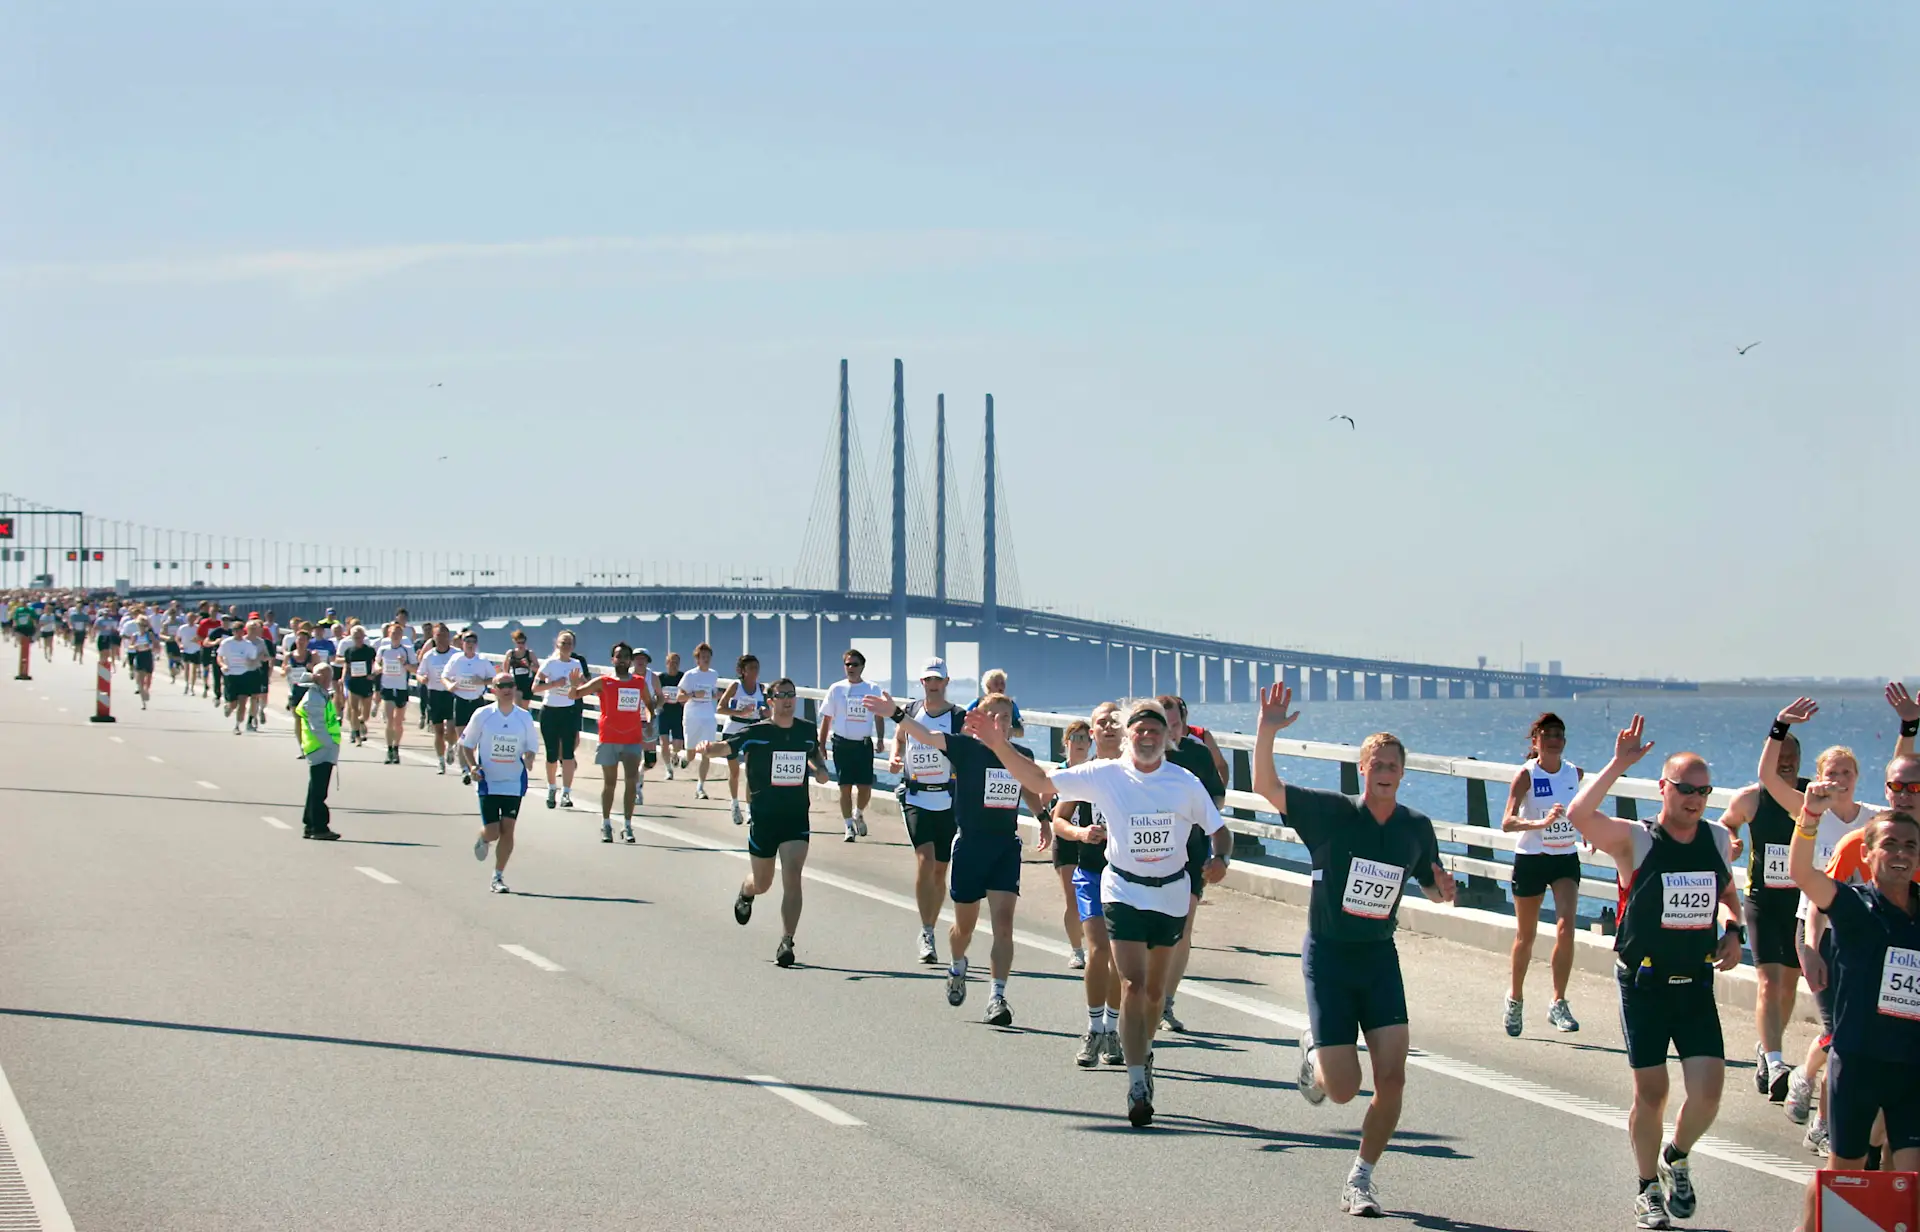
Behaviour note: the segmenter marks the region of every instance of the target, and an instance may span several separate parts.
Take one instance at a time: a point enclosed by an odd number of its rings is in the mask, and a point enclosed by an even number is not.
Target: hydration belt
[[[1178,871],[1165,876],[1151,877],[1138,875],[1110,863],[1108,867],[1120,877],[1128,882],[1148,887],[1160,887],[1189,879],[1188,869],[1184,863]]]

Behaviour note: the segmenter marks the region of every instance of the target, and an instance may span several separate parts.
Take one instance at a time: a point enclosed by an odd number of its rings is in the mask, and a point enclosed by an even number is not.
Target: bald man
[[[1586,780],[1571,804],[1567,818],[1586,841],[1615,860],[1624,895],[1616,938],[1616,971],[1634,1092],[1628,1132],[1637,1168],[1636,1227],[1668,1228],[1670,1218],[1692,1218],[1697,1204],[1688,1161],[1689,1148],[1706,1133],[1718,1112],[1725,1075],[1725,1048],[1713,986],[1713,972],[1737,966],[1744,938],[1743,907],[1730,867],[1731,837],[1726,828],[1703,819],[1712,784],[1709,767],[1697,753],[1676,753],[1666,760],[1659,783],[1661,814],[1647,823],[1603,815],[1599,810],[1619,779],[1654,747],[1644,736],[1644,719],[1638,715],[1617,737],[1615,754],[1604,770]],[[1671,1142],[1660,1145],[1670,1078],[1666,1059],[1670,1044],[1680,1058],[1685,1094]],[[1716,923],[1717,906],[1726,910],[1725,928]]]

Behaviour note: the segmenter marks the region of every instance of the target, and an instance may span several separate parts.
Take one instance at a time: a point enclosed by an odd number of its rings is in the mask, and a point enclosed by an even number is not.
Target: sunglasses
[[[1086,733],[1082,732],[1080,733],[1075,733],[1066,737],[1068,743],[1091,743],[1091,736]]]
[[[1711,785],[1691,785],[1683,783],[1668,781],[1667,785],[1674,789],[1677,793],[1683,796],[1699,796],[1704,797],[1709,795],[1713,789]]]
[[[792,691],[776,691],[772,692],[768,692],[765,696],[770,700],[788,700],[796,698],[797,694]]]
[[[517,686],[510,683],[496,684],[492,686],[493,690],[497,692],[509,692],[516,691]]]
[[[1898,782],[1890,781],[1886,783],[1886,791],[1892,795],[1911,794],[1920,795],[1920,781],[1912,782]]]

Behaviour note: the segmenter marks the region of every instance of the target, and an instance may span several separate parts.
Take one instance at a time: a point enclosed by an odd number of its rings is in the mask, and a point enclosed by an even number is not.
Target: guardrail
[[[1507,787],[1521,765],[1409,752],[1407,772],[1445,776],[1463,781],[1467,821],[1433,819],[1439,843],[1467,848],[1465,852],[1441,852],[1447,870],[1507,886],[1512,878],[1512,865],[1495,858],[1495,852],[1514,852],[1519,836],[1498,828],[1487,784]],[[1266,800],[1251,791],[1253,736],[1213,731],[1213,737],[1230,761],[1225,803],[1229,826],[1237,835],[1305,846],[1300,836],[1277,817]],[[1291,739],[1275,739],[1275,756],[1340,764],[1341,789],[1349,794],[1359,793],[1358,746]],[[1581,896],[1613,903],[1619,888],[1610,859],[1583,847],[1578,853],[1588,874],[1580,881]],[[1637,817],[1639,802],[1659,800],[1657,780],[1622,777],[1613,790],[1615,815]],[[1062,734],[1068,724],[1087,716],[1044,711],[1022,711],[1025,727],[1049,730],[1048,761],[1064,761]],[[813,719],[826,695],[825,689],[798,687],[807,719]],[[1470,885],[1462,891],[1462,901],[1480,905],[1505,895],[1500,891],[1480,892]],[[1734,793],[1716,786],[1708,805],[1725,809]],[[597,701],[584,698],[583,724],[591,719],[597,731]],[[888,756],[876,751],[875,772],[886,775]],[[611,672],[610,666],[589,665],[594,672]],[[503,656],[487,654],[482,656],[498,664]],[[1504,812],[1505,796],[1500,793],[1498,808]],[[538,709],[536,700],[529,699],[529,709]]]

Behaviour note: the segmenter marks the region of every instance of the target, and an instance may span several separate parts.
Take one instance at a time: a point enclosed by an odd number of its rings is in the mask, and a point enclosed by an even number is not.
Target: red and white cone
[[[97,670],[96,713],[89,721],[96,723],[112,723],[116,721],[111,712],[111,689],[112,667],[110,661],[103,657],[99,660]]]

